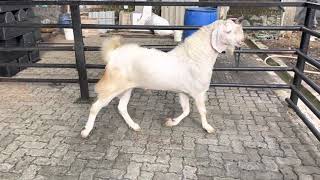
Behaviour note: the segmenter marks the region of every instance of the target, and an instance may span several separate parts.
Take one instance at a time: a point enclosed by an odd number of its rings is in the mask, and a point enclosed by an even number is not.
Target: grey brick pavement
[[[129,129],[117,111],[117,100],[113,100],[111,104],[99,113],[92,135],[87,139],[82,139],[79,133],[87,119],[90,104],[75,103],[79,95],[78,85],[64,84],[44,84],[0,83],[0,179],[79,179],[83,180],[98,179],[161,179],[165,180],[184,179],[212,179],[217,180],[246,179],[320,179],[320,145],[300,121],[287,106],[271,89],[231,88],[211,88],[208,94],[207,106],[208,110],[208,120],[218,131],[214,134],[207,134],[201,127],[199,115],[193,104],[191,114],[177,126],[172,128],[164,127],[163,120],[168,116],[178,115],[181,111],[178,98],[175,94],[167,92],[135,90],[129,104],[128,111],[134,119],[142,127],[142,132],[135,132]],[[253,76],[249,73],[242,73],[236,74],[221,72],[214,74],[214,80],[219,81],[271,81],[265,73]],[[66,70],[42,70],[28,69],[18,75],[24,77],[28,77],[38,73],[43,77],[55,75],[73,75]],[[44,63],[52,57],[56,62],[63,61],[51,52],[44,55]],[[217,65],[232,65],[232,61],[227,61],[221,57]],[[89,76],[98,76],[101,72],[90,72]],[[245,64],[256,63],[248,58]],[[72,57],[62,54],[61,56],[72,59]],[[94,59],[90,54],[87,61]]]

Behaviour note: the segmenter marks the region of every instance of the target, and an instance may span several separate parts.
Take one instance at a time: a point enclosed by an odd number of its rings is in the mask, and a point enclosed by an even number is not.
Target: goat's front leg
[[[173,119],[171,118],[167,118],[167,120],[165,124],[165,125],[169,127],[174,126],[180,123],[181,120],[185,118],[185,117],[189,115],[190,111],[189,101],[189,97],[185,94],[183,93],[179,93],[181,108],[182,106],[183,113],[179,116],[178,117]]]
[[[201,118],[202,127],[209,133],[214,133],[215,130],[214,129],[207,121],[206,114],[205,99],[206,101],[206,93],[204,93],[206,92],[202,93],[194,97],[197,108],[200,114]]]

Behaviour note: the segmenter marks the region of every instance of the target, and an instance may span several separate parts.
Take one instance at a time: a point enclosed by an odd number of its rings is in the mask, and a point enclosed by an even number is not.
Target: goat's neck
[[[197,79],[196,86],[200,88],[200,90],[208,90],[212,74],[212,70],[216,61],[216,59],[219,53],[211,47],[211,37],[212,27],[202,27],[199,31],[195,33],[189,38],[185,40],[185,42],[174,49],[169,53],[181,58],[189,64],[191,68],[192,73],[195,79]]]
[[[210,26],[208,27],[204,27],[200,29],[200,30],[196,32],[190,37],[185,40],[185,42],[174,49],[170,52],[178,56],[188,59],[189,62],[194,64],[200,68],[204,71],[211,71],[216,61],[217,55],[218,57],[218,52],[212,48],[211,43],[211,33],[213,28]]]

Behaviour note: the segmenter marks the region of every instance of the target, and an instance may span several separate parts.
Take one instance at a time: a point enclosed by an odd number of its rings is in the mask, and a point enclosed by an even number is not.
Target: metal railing
[[[82,99],[89,99],[88,83],[95,83],[99,79],[88,79],[87,74],[87,68],[102,69],[106,66],[102,64],[86,64],[84,51],[99,51],[99,47],[95,46],[85,46],[83,40],[82,29],[137,29],[162,30],[166,29],[175,30],[183,30],[198,29],[198,26],[156,26],[134,25],[115,25],[81,24],[79,5],[124,5],[147,6],[226,6],[249,7],[305,7],[307,8],[304,26],[254,26],[244,27],[245,31],[271,30],[280,31],[302,31],[301,41],[299,49],[290,50],[288,49],[246,49],[236,50],[235,53],[242,53],[257,54],[261,53],[278,54],[294,54],[298,56],[297,62],[295,68],[285,67],[247,67],[225,68],[214,68],[214,71],[283,71],[285,72],[290,71],[294,72],[294,78],[292,84],[250,84],[228,83],[214,83],[210,86],[221,87],[234,87],[257,88],[270,88],[291,89],[291,97],[286,99],[289,105],[303,121],[320,142],[320,132],[302,112],[297,105],[299,99],[320,119],[320,110],[310,102],[300,90],[302,81],[305,82],[318,93],[320,93],[320,86],[304,75],[304,69],[306,61],[320,70],[320,63],[313,58],[307,55],[310,39],[310,35],[320,38],[320,33],[311,29],[311,22],[315,14],[315,10],[320,10],[320,4],[308,2],[256,2],[252,1],[248,2],[226,1],[219,1],[211,2],[207,1],[195,2],[167,2],[158,0],[156,1],[138,1],[126,0],[118,1],[114,0],[106,1],[89,1],[67,0],[52,0],[48,1],[0,1],[0,6],[5,5],[69,5],[71,10],[72,25],[60,24],[0,24],[0,27],[33,28],[72,28],[74,33],[74,44],[55,47],[45,45],[34,47],[18,47],[6,48],[0,47],[0,51],[30,51],[34,50],[49,51],[74,51],[76,64],[45,64],[41,63],[31,64],[22,64],[0,63],[0,66],[12,66],[42,68],[76,68],[78,72],[78,79],[49,79],[27,78],[10,78],[0,77],[0,82],[43,82],[66,83],[79,83],[81,96]],[[174,47],[163,48],[155,46],[155,48],[165,51],[168,51]]]

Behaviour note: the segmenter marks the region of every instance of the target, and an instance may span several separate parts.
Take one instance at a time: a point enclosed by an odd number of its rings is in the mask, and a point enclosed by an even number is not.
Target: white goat
[[[175,126],[184,118],[188,115],[190,111],[188,95],[194,98],[196,105],[201,116],[202,127],[209,133],[213,133],[214,129],[207,121],[205,104],[206,96],[206,92],[209,88],[213,67],[216,61],[218,54],[228,49],[234,49],[235,46],[240,46],[244,39],[242,26],[230,20],[220,20],[201,28],[182,43],[171,51],[167,53],[154,49],[148,49],[135,44],[121,44],[121,38],[115,37],[108,39],[103,43],[102,50],[103,58],[107,64],[105,72],[102,78],[97,84],[95,89],[98,94],[98,99],[92,106],[90,110],[90,115],[85,127],[81,133],[82,137],[87,137],[93,128],[96,116],[100,109],[108,104],[113,98],[118,97],[120,98],[118,109],[129,127],[136,131],[140,131],[140,126],[132,120],[127,111],[127,107],[131,94],[133,88],[141,88],[157,90],[166,90],[178,92],[183,112],[180,116],[172,119],[168,118],[165,124],[167,126]]]

